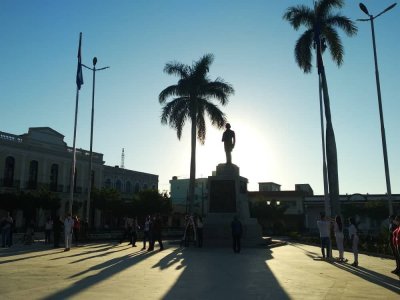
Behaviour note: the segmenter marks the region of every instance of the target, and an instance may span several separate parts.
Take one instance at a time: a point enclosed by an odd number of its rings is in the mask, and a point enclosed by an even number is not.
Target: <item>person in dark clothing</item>
[[[157,240],[160,248],[159,251],[161,251],[164,249],[162,241],[162,222],[161,215],[159,214],[157,214],[154,219],[151,227],[152,237],[150,244],[150,249],[149,247],[148,251],[153,251],[154,249],[155,240],[156,242]]]
[[[59,216],[56,216],[54,219],[53,226],[53,230],[54,240],[53,238],[54,244],[54,248],[56,248],[60,247],[59,245],[61,233],[62,231],[63,222],[61,221]]]
[[[132,247],[136,247],[136,242],[138,237],[137,232],[139,230],[139,226],[136,217],[134,217],[132,221],[131,227],[131,231],[130,233],[131,237],[131,241],[130,242],[132,245]]]
[[[391,215],[389,218],[389,244],[392,252],[395,259],[396,264],[396,268],[392,271],[391,272],[395,274],[396,274],[400,273],[400,257],[393,240],[393,233],[397,228],[399,225],[395,219],[396,219],[396,216],[395,215]]]
[[[202,248],[203,244],[203,228],[204,226],[203,221],[201,216],[197,216],[196,221],[197,239],[198,243],[198,247],[201,248]]]
[[[233,241],[233,250],[235,253],[239,253],[241,249],[241,245],[240,242],[242,234],[242,224],[239,220],[237,216],[235,216],[231,224],[232,233]]]

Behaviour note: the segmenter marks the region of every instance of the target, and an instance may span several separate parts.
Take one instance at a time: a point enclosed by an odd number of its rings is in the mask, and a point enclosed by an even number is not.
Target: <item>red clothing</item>
[[[398,248],[400,248],[400,226],[396,228],[393,232],[393,238],[392,240],[394,245]]]

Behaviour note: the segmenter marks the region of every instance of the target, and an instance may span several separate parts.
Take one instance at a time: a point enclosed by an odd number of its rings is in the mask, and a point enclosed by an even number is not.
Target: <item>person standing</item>
[[[317,225],[319,230],[321,243],[321,247],[322,257],[323,259],[327,258],[330,259],[331,252],[330,231],[331,222],[327,219],[324,212],[320,212],[320,220],[317,221]],[[325,252],[325,248],[326,250],[326,255]]]
[[[396,269],[392,271],[391,272],[395,274],[400,274],[400,216],[395,216],[397,217],[394,217],[392,222],[395,227],[395,228],[391,234],[392,235],[392,239],[390,245],[392,249],[396,262]]]
[[[242,228],[242,224],[236,215],[234,218],[232,222],[231,221],[231,226],[233,241],[233,251],[236,253],[240,253],[241,249],[241,239],[243,230]]]
[[[151,243],[150,235],[151,217],[152,216],[148,215],[145,220],[143,228],[143,235],[144,233],[143,240],[143,248],[140,250],[145,250],[146,248],[146,241],[150,242],[149,243],[149,248]]]
[[[202,248],[203,244],[203,229],[204,225],[201,216],[197,216],[196,221],[197,235],[198,247]]]
[[[130,244],[132,244],[132,247],[136,247],[137,236],[137,232],[139,229],[139,227],[136,216],[132,220],[131,225],[130,240]]]
[[[358,246],[359,238],[358,236],[356,224],[354,218],[350,217],[352,218],[349,218],[349,223],[350,225],[348,231],[349,229],[349,237],[351,241],[353,254],[354,256],[354,261],[351,265],[357,267],[358,265]]]
[[[390,217],[389,215],[389,244],[396,263],[396,268],[392,271],[391,272],[395,274],[397,274],[399,272],[400,268],[400,261],[399,254],[396,248],[396,238],[394,237],[394,233],[399,226],[398,225],[400,224],[397,224],[396,217],[395,215],[391,215]]]
[[[13,220],[9,212],[7,212],[7,216],[2,220],[1,225],[2,243],[2,247],[10,247],[12,244],[12,232]]]
[[[150,229],[152,233],[151,236],[152,236],[151,240],[149,244],[150,244],[148,251],[153,251],[154,249],[155,241],[157,241],[159,245],[159,251],[165,250],[164,249],[162,241],[162,221],[161,216],[158,212],[154,218],[152,225]]]
[[[75,215],[73,219],[74,222],[73,227],[73,233],[75,241],[75,245],[78,246],[79,237],[80,233],[80,226],[81,228],[79,217]]]
[[[53,222],[51,218],[49,217],[46,222],[45,225],[45,244],[50,244],[51,230],[52,232],[53,226]]]
[[[74,221],[70,213],[69,213],[65,219],[64,221],[64,225],[65,243],[65,247],[64,251],[69,251],[71,247],[72,241],[73,231],[74,225]]]
[[[341,262],[345,261],[344,256],[344,248],[343,241],[344,243],[343,224],[341,218],[338,214],[335,219],[334,228],[334,230],[336,241],[337,246],[339,254],[339,261]]]
[[[59,216],[56,216],[53,223],[53,238],[54,248],[58,248],[59,246],[60,238],[63,224],[62,223]]]

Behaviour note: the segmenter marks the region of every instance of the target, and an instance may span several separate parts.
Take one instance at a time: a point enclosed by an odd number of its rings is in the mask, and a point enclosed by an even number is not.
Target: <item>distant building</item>
[[[259,182],[259,191],[247,191],[250,207],[260,205],[271,206],[285,208],[283,215],[278,221],[284,228],[295,231],[302,230],[317,231],[316,221],[320,212],[324,211],[325,207],[324,200],[324,195],[314,195],[313,190],[309,184],[295,184],[295,190],[281,190],[281,185],[273,182]],[[188,212],[188,199],[189,179],[180,179],[174,177],[170,182],[171,198],[174,214],[184,214]],[[381,194],[355,194],[349,195],[340,195],[341,206],[344,210],[349,205],[357,205],[361,208],[372,202],[379,203],[386,203],[387,199],[387,195]],[[205,208],[207,207],[208,195],[208,178],[200,178],[196,179],[194,212],[200,214],[205,215]],[[377,230],[386,217],[381,220],[376,220],[361,214],[355,216],[360,224],[358,229],[368,232],[368,230]],[[392,194],[394,211],[400,214],[400,194]]]
[[[68,210],[70,195],[70,184],[73,149],[67,145],[62,134],[48,127],[29,128],[28,134],[16,135],[0,131],[0,193],[8,192],[13,193],[24,191],[32,191],[44,188],[56,193],[62,202],[59,214],[64,215]],[[113,188],[121,192],[122,198],[130,198],[138,191],[146,189],[158,189],[158,175],[157,175],[104,165],[103,153],[92,152],[92,186],[99,189],[104,188]],[[76,166],[74,190],[74,201],[82,202],[80,216],[85,215],[89,176],[89,151],[81,149],[76,149]]]

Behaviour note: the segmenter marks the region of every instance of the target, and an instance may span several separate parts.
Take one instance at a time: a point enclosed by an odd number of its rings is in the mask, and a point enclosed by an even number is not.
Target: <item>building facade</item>
[[[29,128],[28,134],[16,135],[0,131],[0,193],[14,193],[44,189],[56,193],[61,200],[61,207],[59,212],[62,216],[67,212],[70,198],[70,184],[73,153],[73,148],[67,145],[62,134],[48,127]],[[158,175],[107,166],[101,153],[92,152],[92,171],[91,184],[93,188],[114,188],[120,192],[123,198],[132,198],[134,193],[144,189],[158,189]],[[74,200],[81,204],[80,215],[85,216],[85,203],[87,199],[89,182],[89,166],[90,152],[82,149],[76,149],[76,161],[74,191]]]

